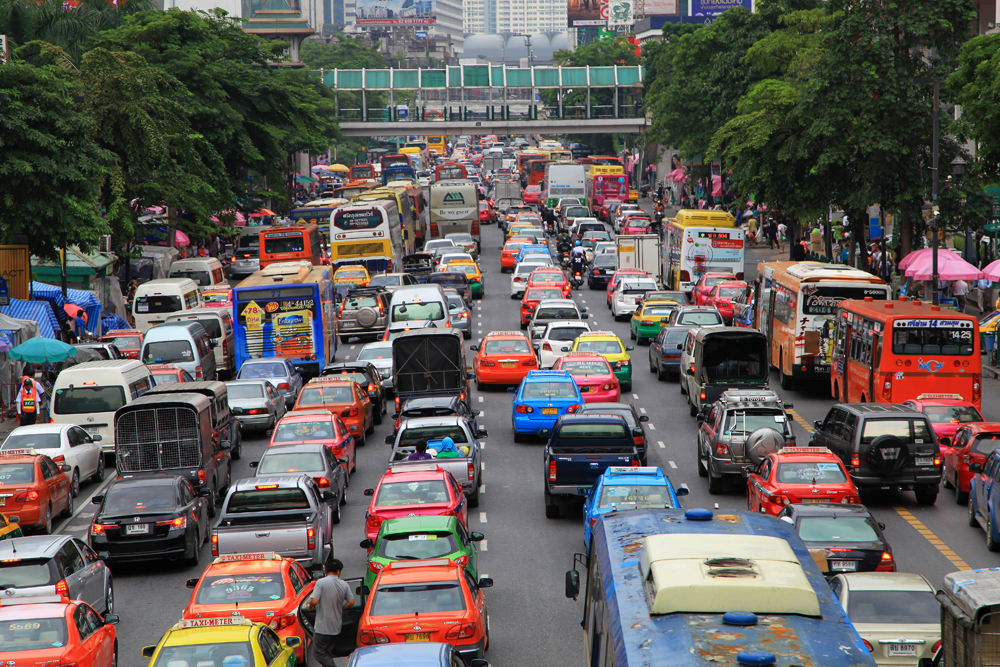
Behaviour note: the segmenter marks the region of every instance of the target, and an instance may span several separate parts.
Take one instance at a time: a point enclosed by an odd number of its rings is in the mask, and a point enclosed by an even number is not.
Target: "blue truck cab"
[[[584,402],[578,386],[569,371],[529,371],[518,387],[507,390],[515,395],[512,404],[512,424],[515,442],[522,442],[527,434],[548,437],[560,415],[573,414],[583,406]]]
[[[677,497],[689,495],[689,488],[682,483],[675,489],[669,479],[658,466],[643,466],[641,467],[610,467],[605,469],[586,497],[583,510],[584,518],[584,542],[589,553],[589,548],[592,529],[599,516],[620,511],[640,509],[673,509],[681,507]]]
[[[544,451],[545,479],[545,513],[547,518],[559,518],[563,502],[582,496],[587,496],[607,468],[639,468],[639,458],[634,442],[633,434],[624,417],[618,414],[589,413],[580,415],[570,414],[558,418]]]

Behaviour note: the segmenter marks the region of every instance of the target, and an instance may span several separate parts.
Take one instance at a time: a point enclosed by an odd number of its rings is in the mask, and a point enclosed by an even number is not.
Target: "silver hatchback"
[[[41,595],[54,586],[57,594],[66,595],[72,599],[85,601],[103,615],[114,611],[114,592],[111,571],[103,560],[109,556],[104,552],[96,552],[84,542],[74,537],[63,535],[49,535],[14,538],[0,542],[0,588],[7,595],[36,592]]]
[[[449,307],[449,319],[451,327],[462,331],[465,340],[471,339],[471,313],[464,300],[456,291],[450,289],[445,291]]]

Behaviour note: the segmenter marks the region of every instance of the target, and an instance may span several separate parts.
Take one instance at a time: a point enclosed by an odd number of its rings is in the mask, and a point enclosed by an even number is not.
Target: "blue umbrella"
[[[79,350],[73,346],[53,338],[35,337],[11,349],[8,353],[9,358],[30,363],[54,363],[66,360],[76,355]]]

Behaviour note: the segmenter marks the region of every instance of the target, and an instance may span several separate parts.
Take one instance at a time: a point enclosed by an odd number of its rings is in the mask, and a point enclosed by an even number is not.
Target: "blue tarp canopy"
[[[86,330],[96,337],[100,337],[102,333],[101,324],[101,304],[95,296],[87,291],[75,289],[68,289],[66,297],[64,298],[60,287],[47,284],[40,282],[32,281],[32,293],[35,298],[49,302],[52,306],[60,320],[66,319],[67,315],[62,307],[68,303],[76,305],[83,309],[87,316]]]
[[[110,313],[103,313],[101,318],[103,330],[105,332],[122,329],[132,329],[129,323],[116,314]]]
[[[39,327],[39,334],[44,337],[56,338],[56,331],[60,328],[50,304],[44,301],[27,301],[11,298],[10,305],[0,307],[0,313],[18,319],[30,320],[36,322]]]

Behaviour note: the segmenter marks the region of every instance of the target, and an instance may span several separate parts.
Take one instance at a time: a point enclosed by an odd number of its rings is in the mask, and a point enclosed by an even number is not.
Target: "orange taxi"
[[[345,284],[352,283],[360,287],[366,287],[370,280],[370,276],[366,268],[362,266],[352,265],[338,267],[334,273],[332,279],[334,284]]]
[[[193,382],[194,378],[185,370],[173,364],[147,364],[147,368],[150,370],[155,385],[174,382]]]
[[[272,436],[268,446],[295,444],[323,444],[337,460],[345,456],[349,462],[340,464],[348,475],[356,468],[356,455],[355,440],[348,427],[339,416],[333,414],[327,409],[306,410],[302,409],[288,413],[280,419],[273,429]]]
[[[70,465],[57,464],[48,456],[36,453],[34,449],[13,449],[0,451],[0,510],[8,515],[17,515],[22,528],[34,527],[44,534],[52,533],[53,517],[61,515],[71,516],[74,508],[70,479],[61,473],[71,471]]]
[[[769,454],[761,463],[748,469],[747,482],[747,504],[750,511],[777,515],[786,505],[804,503],[838,503],[861,504],[859,493],[839,458],[827,449],[819,447],[785,447],[777,452]]]
[[[469,665],[473,659],[482,659],[489,644],[489,629],[487,603],[483,589],[493,586],[492,579],[483,577],[477,581],[462,566],[448,559],[394,561],[385,565],[376,579],[359,622],[358,645],[363,646],[402,642],[438,642],[450,644]]]
[[[136,330],[123,329],[109,331],[102,336],[100,342],[114,344],[124,358],[134,359],[138,359],[140,354],[144,334]]]
[[[33,588],[30,595],[18,593],[15,588],[8,588],[0,604],[0,664],[9,666],[22,665],[47,665],[54,667],[117,667],[119,660],[117,636],[115,626],[120,618],[115,614],[109,613],[102,617],[86,602],[55,594],[55,586],[51,586],[51,595],[38,595],[39,588]]]
[[[296,662],[304,664],[306,635],[298,615],[298,607],[311,595],[315,582],[307,571],[292,558],[284,558],[271,552],[259,553],[226,554],[216,558],[200,577],[187,580],[187,587],[195,589],[182,615],[182,620],[191,619],[229,617],[238,614],[251,621],[267,624],[283,640],[291,636],[300,637],[301,644],[295,647]]]
[[[365,435],[374,432],[374,408],[367,392],[363,391],[353,379],[339,376],[328,376],[311,379],[302,389],[292,410],[296,411],[306,409],[324,409],[340,416],[355,439],[357,446],[364,446],[366,442]]]
[[[501,253],[501,272],[512,272],[516,266],[516,258],[522,248],[531,242],[529,238],[512,238],[505,243]]]
[[[558,287],[562,292],[562,298],[568,299],[572,298],[572,291],[568,280],[564,272],[560,268],[543,267],[533,270],[528,278],[526,285],[526,290],[531,287],[546,286],[551,286]]]
[[[565,298],[562,289],[557,285],[551,286],[542,286],[526,289],[522,297],[520,309],[521,328],[526,329],[533,316],[535,309],[540,301],[544,299],[561,299]]]
[[[515,331],[507,332],[492,332],[486,335],[480,344],[471,346],[472,350],[476,352],[473,362],[474,371],[476,376],[477,388],[491,384],[513,385],[521,382],[530,370],[538,370],[538,363],[530,341],[524,333]]]

